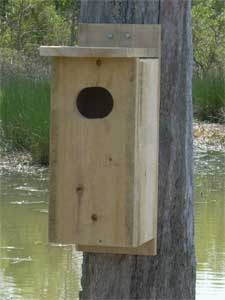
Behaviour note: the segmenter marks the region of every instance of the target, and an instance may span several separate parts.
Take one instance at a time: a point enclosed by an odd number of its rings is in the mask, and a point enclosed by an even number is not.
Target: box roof
[[[39,48],[41,56],[64,57],[119,57],[138,57],[159,58],[159,48],[130,48],[120,47],[122,48],[116,47],[94,47],[64,46],[42,46]]]

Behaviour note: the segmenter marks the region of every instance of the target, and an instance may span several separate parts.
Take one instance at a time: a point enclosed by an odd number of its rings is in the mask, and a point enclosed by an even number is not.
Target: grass
[[[22,73],[13,73],[11,72],[4,81],[1,88],[0,97],[0,116],[4,134],[4,137],[17,149],[30,151],[35,162],[43,164],[48,164],[49,154],[49,126],[50,94],[49,80],[41,79],[29,78]]]
[[[12,69],[7,65],[6,71],[1,79],[0,100],[0,117],[5,139],[15,148],[21,150],[25,149],[31,153],[34,161],[43,164],[48,164],[49,156],[49,122],[50,100],[50,85],[48,79],[43,79],[48,77],[47,73],[43,76],[41,67],[38,73],[36,65],[22,70]],[[206,75],[201,78],[194,76],[193,81],[193,101],[195,118],[201,121],[216,122],[225,123],[225,76],[223,71],[219,73],[211,73]]]
[[[201,78],[194,76],[193,79],[193,99],[194,113],[196,118],[201,121],[205,121],[217,123],[225,123],[225,74],[222,70],[221,72],[211,73],[206,74]]]

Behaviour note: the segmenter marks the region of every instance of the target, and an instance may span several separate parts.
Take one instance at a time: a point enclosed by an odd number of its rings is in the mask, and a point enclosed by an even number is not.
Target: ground
[[[219,124],[213,124],[198,122],[194,122],[193,127],[193,137],[194,151],[206,152],[207,151],[214,151],[225,152],[225,125]],[[4,145],[0,145],[1,150],[0,153],[0,166],[1,170],[15,169],[18,171],[29,171],[30,167],[32,169],[36,168],[40,170],[41,166],[34,166],[32,162],[32,156],[27,152],[19,151],[10,151],[10,155],[9,153]]]
[[[225,125],[223,124],[214,124],[198,122],[195,122],[193,125],[194,150],[199,151],[216,151],[225,152]]]

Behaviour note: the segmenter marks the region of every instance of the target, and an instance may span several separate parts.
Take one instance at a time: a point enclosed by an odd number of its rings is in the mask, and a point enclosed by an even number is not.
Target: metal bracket
[[[100,24],[80,23],[79,28],[78,45],[86,47],[116,47],[139,48],[154,48],[159,49],[161,36],[160,35],[161,30],[160,25],[144,24]]]

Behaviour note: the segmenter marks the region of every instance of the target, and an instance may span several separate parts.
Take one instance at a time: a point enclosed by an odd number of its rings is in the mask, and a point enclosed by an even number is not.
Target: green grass
[[[194,113],[196,118],[201,121],[217,122],[221,123],[225,123],[225,75],[223,71],[215,73],[209,73],[200,78],[196,76],[193,77],[193,99]]]
[[[31,152],[34,161],[43,164],[47,164],[49,159],[49,122],[50,100],[50,85],[48,79],[40,79],[44,76],[38,76],[33,72],[21,72],[17,70],[8,70],[4,75],[2,85],[0,91],[0,117],[5,138],[14,148]],[[225,123],[225,78],[224,73],[211,74],[206,75],[201,78],[195,76],[193,79],[193,101],[195,117],[201,121],[218,122]]]
[[[49,156],[49,126],[50,94],[49,80],[44,80],[26,77],[24,74],[10,73],[4,81],[1,88],[0,97],[0,118],[1,118],[4,136],[16,149],[24,149],[31,152],[34,161],[43,164],[47,164]]]

